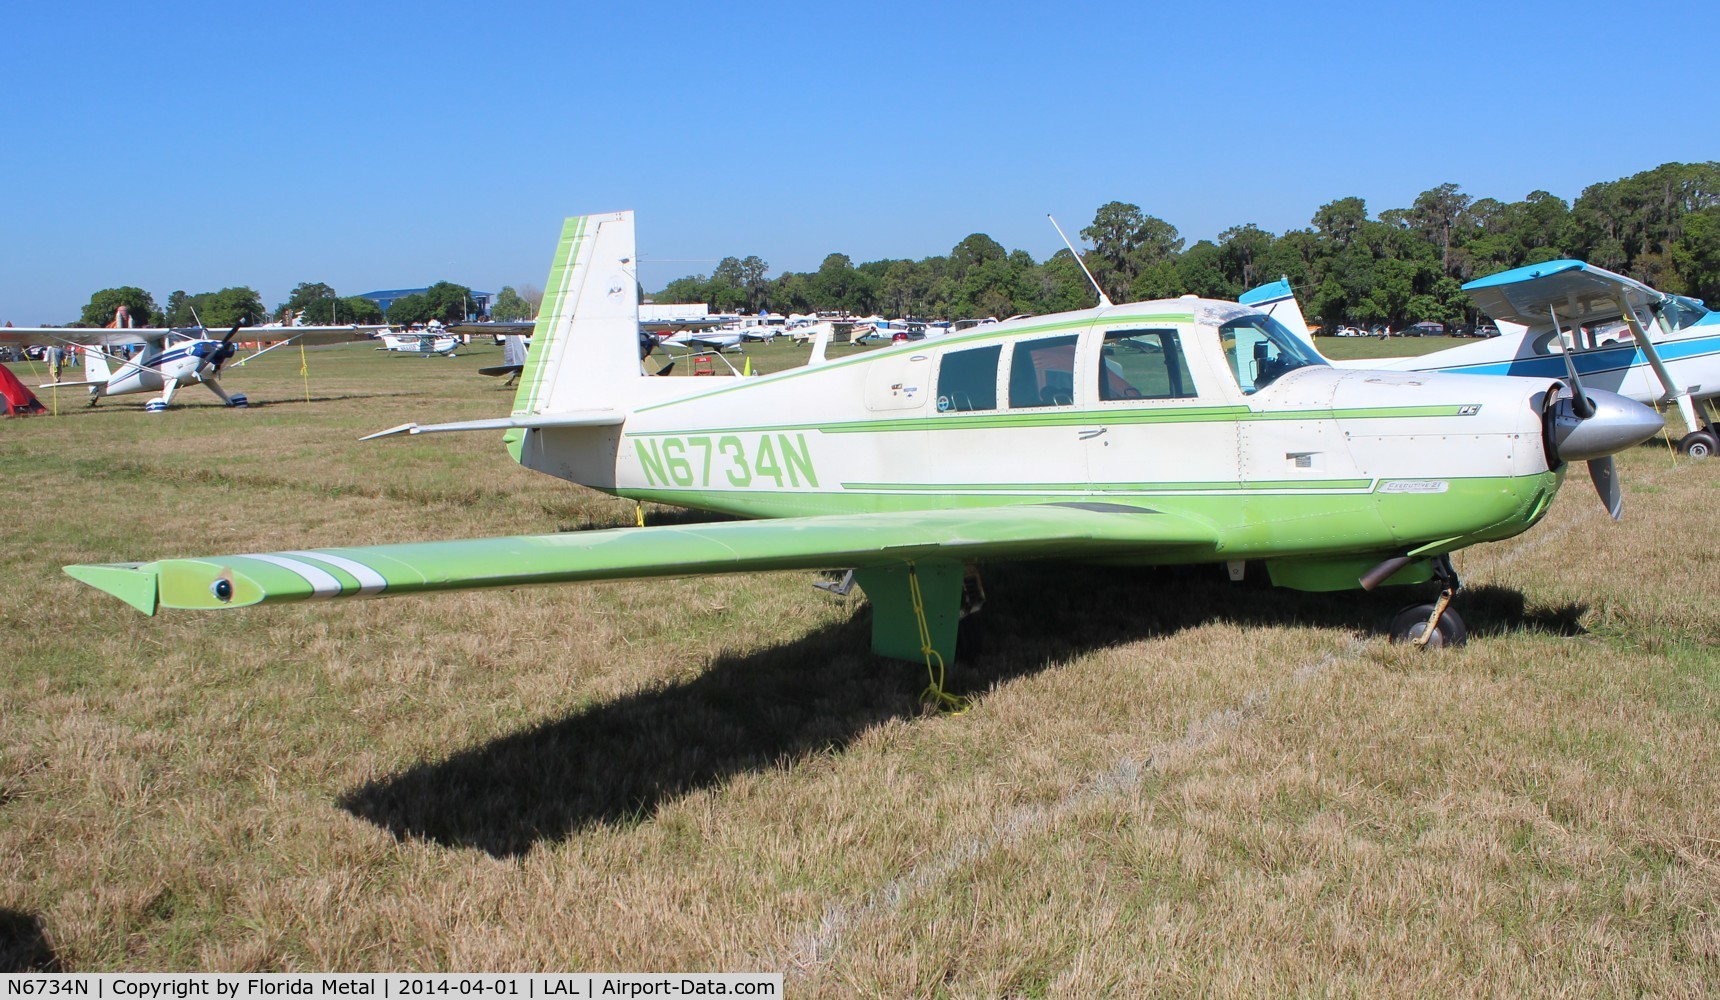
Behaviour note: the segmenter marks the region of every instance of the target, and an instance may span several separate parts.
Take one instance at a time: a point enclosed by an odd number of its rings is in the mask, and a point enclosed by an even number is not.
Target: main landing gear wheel
[[[1426,634],[1434,611],[1434,604],[1430,602],[1410,606],[1403,609],[1394,616],[1389,627],[1390,641],[1395,644],[1416,643]],[[1421,644],[1428,648],[1454,648],[1464,645],[1468,639],[1466,627],[1454,609],[1448,608],[1441,613],[1436,630]]]
[[[1711,430],[1706,428],[1688,434],[1679,441],[1677,446],[1680,453],[1692,458],[1703,459],[1713,457],[1720,448],[1720,437]]]
[[[1441,589],[1436,602],[1413,605],[1399,611],[1392,619],[1388,631],[1391,643],[1410,643],[1420,648],[1454,648],[1467,643],[1467,631],[1461,619],[1449,605],[1461,586],[1450,557],[1447,553],[1431,560],[1433,574]]]

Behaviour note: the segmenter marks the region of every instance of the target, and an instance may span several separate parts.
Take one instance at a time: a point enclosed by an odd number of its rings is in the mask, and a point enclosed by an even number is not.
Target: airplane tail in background
[[[1270,315],[1312,347],[1313,337],[1286,276],[1278,281],[1251,289],[1239,297],[1239,303],[1250,306]]]
[[[96,382],[105,383],[112,377],[106,356],[97,348],[93,346],[83,348],[85,380],[92,383]]]
[[[628,380],[640,378],[634,215],[632,211],[567,218],[555,254],[514,405],[514,418],[533,417],[614,407],[626,404]]]

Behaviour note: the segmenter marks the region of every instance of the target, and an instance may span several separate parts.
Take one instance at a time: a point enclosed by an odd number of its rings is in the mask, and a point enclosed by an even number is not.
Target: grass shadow
[[[919,693],[926,684],[925,666],[884,660],[869,654],[870,613],[863,607],[849,620],[746,655],[723,656],[695,677],[606,702],[357,787],[340,796],[338,806],[395,834],[510,857],[593,826],[637,823],[684,794],[719,785],[737,774],[794,764],[812,755],[842,749],[879,722],[921,715]],[[951,667],[947,688],[965,694],[1036,672],[1088,651],[1222,621],[1269,627],[1290,622],[1378,633],[1394,611],[1424,594],[1420,588],[1389,588],[1383,593],[1309,594],[1229,583],[1215,568],[1135,570],[1042,564],[1013,564],[990,568],[982,648]],[[1523,610],[1522,596],[1501,587],[1479,590],[1482,631],[1506,631],[1512,608]],[[1565,609],[1531,622],[1531,627],[1572,626],[1581,609]]]
[[[0,974],[41,973],[57,973],[66,971],[47,940],[39,918],[33,915],[0,907]]]
[[[89,406],[87,397],[79,396],[74,407],[61,400],[58,412],[45,414],[53,419],[64,419],[74,417],[98,417],[110,415],[131,415],[147,413],[144,401],[148,398],[142,394],[127,394],[127,397],[103,397],[97,406]],[[370,392],[313,396],[308,400],[302,397],[265,400],[251,400],[246,408],[254,410],[273,407],[383,398],[394,398],[427,395],[420,392]],[[183,401],[177,398],[166,412],[221,410],[232,409],[212,397],[207,401]],[[127,398],[136,395],[136,402]]]

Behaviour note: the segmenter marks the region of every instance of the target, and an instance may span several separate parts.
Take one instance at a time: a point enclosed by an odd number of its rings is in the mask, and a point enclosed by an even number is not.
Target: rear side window
[[[937,386],[937,409],[941,412],[956,412],[997,409],[997,374],[1002,345],[984,347],[950,352],[943,355],[940,365]]]
[[[1107,401],[1190,398],[1197,395],[1176,330],[1151,330],[1113,331],[1106,333],[1101,351],[1101,365],[1098,373],[1099,399]]]
[[[1078,336],[1064,336],[1016,343],[1012,354],[1010,378],[1009,403],[1011,408],[1025,408],[1069,405],[1074,402],[1074,362]]]

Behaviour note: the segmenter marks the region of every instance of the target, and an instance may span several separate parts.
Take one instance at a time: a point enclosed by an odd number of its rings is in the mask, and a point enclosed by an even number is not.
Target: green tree
[[[398,326],[409,326],[413,324],[426,323],[432,318],[437,318],[426,295],[422,293],[415,293],[394,300],[387,309],[386,318],[390,324]]]
[[[124,306],[129,314],[131,327],[162,326],[164,321],[163,314],[158,310],[151,294],[134,286],[122,286],[96,291],[83,309],[78,321],[72,325],[77,327],[96,328],[104,327],[114,321],[118,308]]]
[[[1101,265],[1094,275],[1114,301],[1120,301],[1137,292],[1138,287],[1157,289],[1164,287],[1162,268],[1157,277],[1142,284],[1136,280],[1147,270],[1168,261],[1181,251],[1184,241],[1174,226],[1163,220],[1146,214],[1136,205],[1114,201],[1099,207],[1092,224],[1081,231],[1082,237],[1094,245],[1094,253]]]
[[[1317,209],[1311,221],[1321,239],[1341,248],[1349,245],[1367,219],[1367,212],[1364,200],[1358,197],[1346,197],[1329,202]]]
[[[1720,305],[1720,207],[1712,207],[1687,215],[1683,220],[1683,232],[1671,247],[1671,257],[1679,278],[1679,287],[1684,293],[1703,299],[1708,303]]]
[[[739,262],[739,270],[740,286],[744,295],[745,306],[749,312],[758,312],[766,306],[766,291],[768,287],[768,264],[757,255],[750,255]]]
[[[362,325],[379,324],[383,322],[383,311],[374,301],[356,296],[338,298],[320,298],[309,300],[302,309],[302,320],[307,325]]]
[[[1260,263],[1271,250],[1273,236],[1252,223],[1229,228],[1219,234],[1218,243],[1222,252],[1221,265],[1228,280],[1246,290],[1254,288],[1264,281]]]
[[[1038,307],[1032,312],[1053,313],[1093,307],[1097,304],[1097,296],[1075,257],[1066,249],[1060,249],[1039,268],[1035,278],[1035,298]]]
[[[684,276],[668,283],[663,290],[652,297],[659,303],[700,303],[705,301],[704,288],[706,279],[702,276]]]
[[[278,308],[275,314],[276,318],[282,321],[290,321],[296,314],[306,311],[315,303],[335,300],[338,296],[334,289],[325,283],[319,282],[301,282],[293,288],[287,301]],[[328,315],[332,312],[329,306],[324,305],[318,311],[323,315]],[[306,323],[314,322],[307,317]]]
[[[200,322],[209,329],[225,329],[237,323],[256,325],[266,321],[268,314],[258,293],[246,286],[236,286],[217,291],[188,295],[182,291],[175,291],[169,298],[170,308],[165,319],[167,325],[178,327],[193,326]]]
[[[424,297],[430,300],[430,307],[434,312],[435,317],[445,323],[463,323],[472,313],[472,290],[464,285],[457,285],[450,281],[439,281],[424,290]]]
[[[518,294],[513,286],[504,286],[498,293],[491,307],[491,316],[493,320],[505,322],[523,321],[534,318],[535,312],[531,304]]]
[[[1186,292],[1209,298],[1234,299],[1246,289],[1231,280],[1225,273],[1225,252],[1211,241],[1202,240],[1195,244],[1177,258],[1176,265],[1180,286]]]
[[[1453,275],[1452,256],[1454,234],[1468,222],[1468,210],[1473,199],[1461,192],[1457,184],[1446,183],[1423,192],[1417,196],[1410,214],[1413,223],[1430,243],[1440,249],[1443,273]]]
[[[248,326],[260,324],[267,319],[268,313],[256,291],[246,286],[233,286],[216,292],[204,293],[191,298],[204,325],[211,329],[225,329],[237,324]]]

